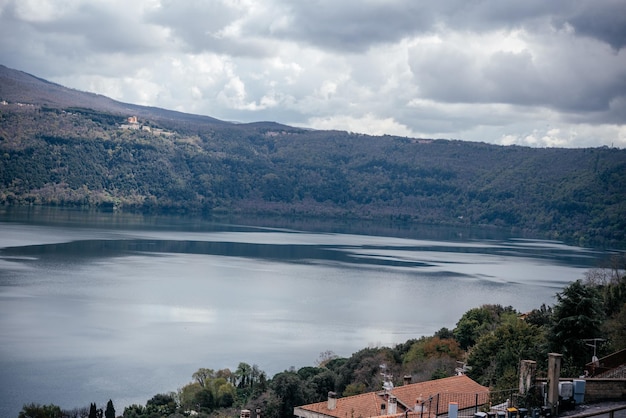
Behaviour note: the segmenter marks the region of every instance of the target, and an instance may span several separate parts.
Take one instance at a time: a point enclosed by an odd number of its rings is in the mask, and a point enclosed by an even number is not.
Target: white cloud
[[[319,129],[330,130],[342,130],[355,133],[375,135],[392,135],[412,137],[417,137],[416,133],[406,126],[399,123],[392,118],[387,118],[381,119],[372,114],[367,114],[358,118],[347,116],[334,116],[317,118],[313,118],[308,121],[308,126],[315,126]]]
[[[73,9],[77,2],[69,1],[55,2],[48,0],[24,0],[15,4],[15,11],[17,16],[21,19],[27,22],[46,22],[61,18],[64,15],[68,12],[68,9]]]
[[[586,147],[590,147],[597,146],[597,142],[600,137],[608,139],[612,139],[610,143],[605,143],[606,146],[626,148],[626,127],[614,125],[609,125],[593,126],[585,124],[578,124],[574,125],[563,125],[560,127],[542,129],[533,129],[533,131],[525,136],[506,135],[502,137],[500,143],[503,145],[509,145],[513,144],[530,146],[553,147],[563,147],[567,146]]]
[[[61,8],[58,1],[0,0],[0,55],[4,64],[71,87],[108,95],[116,99],[240,121],[268,120],[320,129],[331,128],[365,133],[439,137],[538,146],[625,146],[624,131],[626,120],[626,29],[626,6],[620,0],[532,1],[505,5],[495,0],[475,4],[459,1],[419,4],[405,0],[329,1],[313,3],[278,0],[201,1],[137,0],[130,5],[122,0],[63,0]]]

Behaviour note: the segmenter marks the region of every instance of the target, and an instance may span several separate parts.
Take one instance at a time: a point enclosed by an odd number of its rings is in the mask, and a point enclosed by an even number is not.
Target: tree
[[[534,359],[538,362],[544,362],[546,355],[546,345],[545,334],[541,328],[531,325],[519,318],[509,318],[491,333],[484,334],[473,347],[468,356],[468,365],[472,367],[468,374],[471,378],[486,386],[492,386],[502,390],[509,389],[516,386],[515,382],[511,380],[511,376],[516,376],[518,367],[522,359]]]
[[[322,401],[326,399],[329,391],[335,391],[336,378],[336,374],[330,370],[325,369],[321,373],[317,374],[311,378],[307,381],[307,385],[311,393],[310,397],[310,401],[313,402]]]
[[[366,386],[367,390],[377,390],[381,388],[383,379],[380,373],[380,365],[387,364],[389,375],[400,376],[400,365],[396,364],[395,353],[391,348],[366,348],[352,354],[350,358],[345,361],[339,359],[329,362],[327,367],[336,373],[336,393],[343,393],[347,386],[352,383],[362,383]]]
[[[227,383],[219,386],[217,393],[217,402],[220,407],[225,408],[232,406],[234,404],[236,397],[236,389],[231,383]]]
[[[62,410],[63,417],[66,418],[87,418],[89,414],[89,408],[87,407],[79,407],[69,410]]]
[[[587,273],[585,285],[596,288],[601,296],[604,315],[606,319],[602,325],[602,334],[606,341],[598,347],[598,357],[621,349],[626,346],[626,326],[624,320],[626,316],[626,305],[624,302],[626,299],[626,271],[624,268],[626,264],[626,256],[618,257],[616,256],[611,259],[612,268],[594,269]]]
[[[160,394],[154,395],[151,399],[147,401],[146,406],[146,412],[152,413],[156,413],[162,415],[170,415],[175,413],[177,405],[174,396],[171,392],[167,394]]]
[[[585,339],[601,338],[601,327],[604,317],[601,297],[596,287],[585,286],[579,279],[568,286],[561,292],[556,295],[558,301],[553,310],[553,324],[550,331],[551,350],[563,354],[563,362],[562,375],[579,375],[587,362],[592,359],[585,344]]]
[[[18,418],[62,418],[62,412],[60,407],[56,405],[52,404],[47,405],[43,405],[32,403],[23,405],[22,410],[18,413]]]
[[[115,411],[112,400],[110,399],[107,404],[106,409],[104,414],[105,418],[116,418]]]
[[[525,319],[527,323],[541,327],[546,327],[550,326],[552,319],[552,308],[544,304],[542,304],[540,308],[533,309],[531,312],[529,312]]]
[[[626,303],[623,303],[620,311],[604,323],[603,328],[609,341],[609,348],[613,351],[617,351],[625,347],[626,347]]]
[[[327,363],[328,363],[332,360],[338,358],[338,357],[334,352],[330,350],[328,350],[321,352],[316,362],[316,366],[321,367],[325,367]]]
[[[230,382],[231,384],[235,385],[236,383],[236,376],[233,374],[229,368],[224,368],[226,369],[221,369],[216,372],[215,374],[215,378],[223,378]]]
[[[215,373],[214,370],[205,368],[199,368],[194,374],[193,372],[192,378],[198,382],[202,387],[206,387],[205,384],[206,380],[211,377],[215,377]]]
[[[203,389],[194,394],[193,401],[194,406],[201,410],[210,411],[215,407],[215,400],[213,395],[211,391]]]
[[[268,390],[261,393],[259,396],[252,399],[245,405],[245,409],[248,409],[252,411],[259,409],[261,410],[261,416],[265,418],[277,418],[279,414],[280,405],[280,401],[276,395],[272,390]]]
[[[265,372],[261,370],[258,365],[254,364],[252,368],[250,376],[251,378],[251,385],[253,386],[254,392],[252,393],[259,393],[264,392],[267,388],[267,377]]]
[[[252,367],[248,364],[244,362],[240,362],[235,372],[235,376],[237,377],[237,387],[241,388],[245,388],[251,385],[251,381]]]
[[[180,405],[183,410],[193,410],[198,408],[197,400],[196,395],[201,392],[207,390],[197,382],[193,382],[186,385],[179,389],[178,395],[180,400]]]
[[[287,418],[293,416],[293,408],[307,403],[307,399],[305,395],[305,387],[304,383],[297,373],[287,371],[275,375],[272,380],[271,387],[276,394],[280,401],[279,414],[278,413],[279,418]]]
[[[432,373],[430,381],[431,380],[435,380],[445,378],[451,376],[445,368],[438,368]]]
[[[97,408],[95,403],[91,403],[90,405],[89,418],[97,418]]]
[[[346,387],[342,394],[345,397],[352,396],[360,394],[365,393],[367,389],[364,383],[351,383],[346,386]]]
[[[435,358],[450,357],[455,360],[460,360],[463,356],[463,352],[460,348],[458,342],[454,339],[443,339],[434,335],[433,337],[423,337],[412,344],[408,352],[404,355],[403,360],[404,364],[416,361],[423,360],[430,358]]]
[[[140,418],[145,414],[146,410],[143,406],[135,404],[125,407],[123,414],[123,418]]]
[[[474,345],[481,335],[494,330],[501,321],[503,316],[508,315],[515,315],[514,309],[510,306],[505,308],[500,305],[484,305],[479,308],[469,309],[458,322],[456,327],[453,332],[455,338],[459,343],[461,348],[465,350]]]
[[[298,369],[297,373],[300,378],[305,381],[309,380],[310,379],[321,372],[325,369],[318,367],[306,366],[299,369]]]
[[[443,339],[453,339],[454,335],[453,331],[445,327],[443,327],[435,333],[434,336]]]

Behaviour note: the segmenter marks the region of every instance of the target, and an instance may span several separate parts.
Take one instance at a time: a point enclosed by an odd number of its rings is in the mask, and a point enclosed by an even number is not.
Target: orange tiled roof
[[[381,398],[374,392],[371,392],[337,399],[336,408],[333,410],[329,410],[327,401],[301,406],[301,409],[319,414],[341,418],[355,418],[376,416],[380,415]]]
[[[397,399],[397,415],[403,415],[407,409],[411,412],[415,406],[418,398],[423,399],[424,405],[429,406],[428,398],[437,396],[439,403],[438,414],[447,412],[449,402],[459,402],[459,410],[475,405],[477,395],[479,403],[487,402],[489,389],[475,382],[468,377],[463,375],[395,387],[391,392]],[[323,416],[339,418],[357,418],[380,417],[384,415],[381,411],[381,404],[386,404],[385,391],[378,391],[337,399],[335,409],[329,410],[327,401],[304,405],[294,409],[294,414],[301,416]],[[436,412],[431,410],[427,416]]]

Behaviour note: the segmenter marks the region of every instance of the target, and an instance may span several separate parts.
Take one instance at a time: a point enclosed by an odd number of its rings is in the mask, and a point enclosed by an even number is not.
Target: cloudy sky
[[[416,137],[449,138],[504,144],[569,147],[606,146],[626,147],[626,0],[453,0],[447,1],[377,0],[0,0],[0,63],[73,88],[99,93],[126,102],[155,106],[240,122],[270,120],[297,126]]]

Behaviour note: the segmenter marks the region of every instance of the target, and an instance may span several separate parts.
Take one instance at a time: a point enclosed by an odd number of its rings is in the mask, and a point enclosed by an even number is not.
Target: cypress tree
[[[97,414],[96,405],[95,403],[91,403],[90,405],[89,418],[97,418]]]
[[[107,404],[105,412],[105,418],[115,418],[115,411],[112,400],[110,399]]]

